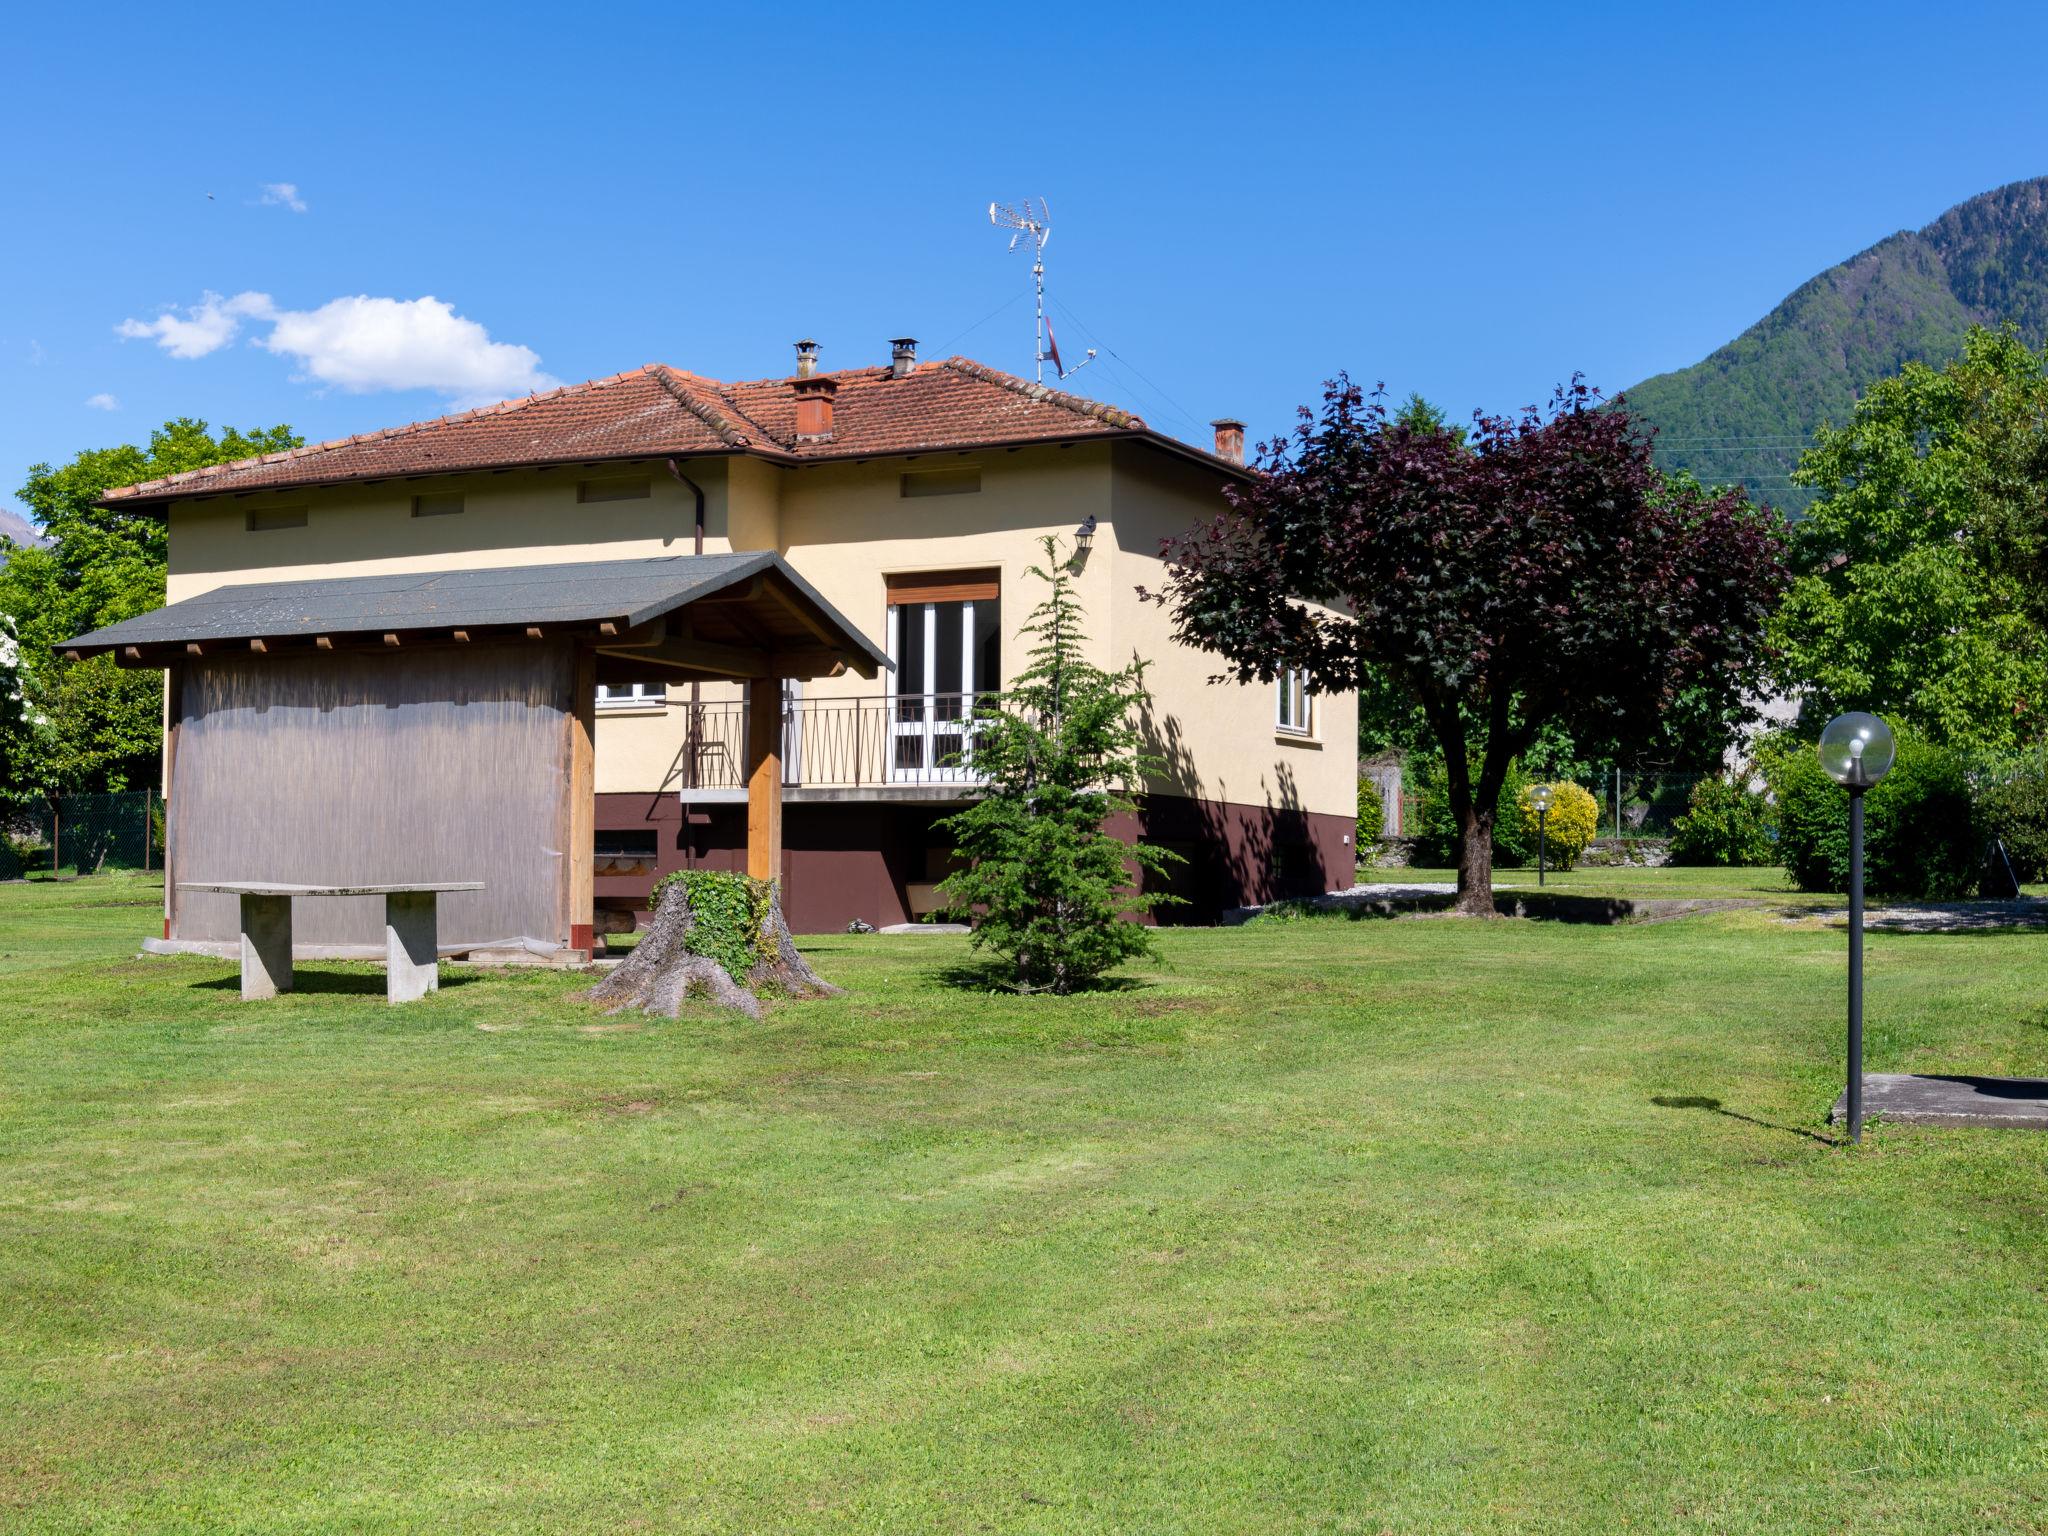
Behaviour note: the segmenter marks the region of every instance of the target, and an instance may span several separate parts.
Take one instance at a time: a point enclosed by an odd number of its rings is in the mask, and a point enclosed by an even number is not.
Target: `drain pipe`
[[[690,685],[689,724],[686,736],[686,750],[689,760],[686,776],[686,788],[694,788],[699,755],[701,724],[701,684],[693,680]],[[667,469],[673,478],[690,491],[694,498],[694,521],[693,554],[701,556],[704,552],[706,497],[702,488],[683,472],[677,460],[671,457],[666,462]],[[686,867],[694,867],[694,837],[690,831],[688,801],[686,797],[683,801],[683,835]]]

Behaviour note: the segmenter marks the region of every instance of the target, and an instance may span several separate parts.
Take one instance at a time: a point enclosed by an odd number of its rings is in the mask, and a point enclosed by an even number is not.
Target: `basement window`
[[[249,533],[307,527],[308,513],[306,506],[250,509],[245,513],[245,527]]]
[[[981,488],[981,471],[979,467],[963,467],[903,472],[900,478],[900,497],[907,498],[978,493]]]
[[[651,482],[648,476],[615,476],[578,481],[577,501],[584,504],[640,499],[648,499],[651,495]]]
[[[598,876],[637,876],[654,874],[657,862],[657,833],[651,829],[618,830],[600,829],[595,832],[593,873]]]
[[[460,493],[436,493],[416,495],[412,498],[412,517],[419,518],[458,514],[464,512],[464,496]]]

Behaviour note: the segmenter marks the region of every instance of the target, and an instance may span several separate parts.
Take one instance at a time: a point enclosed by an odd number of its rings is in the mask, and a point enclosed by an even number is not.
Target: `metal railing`
[[[972,770],[970,722],[976,696],[954,693],[847,699],[829,698],[784,701],[781,736],[784,784],[793,787],[836,788],[978,784],[982,779]],[[738,701],[680,706],[686,733],[674,776],[682,789],[737,789],[746,786],[747,704]]]

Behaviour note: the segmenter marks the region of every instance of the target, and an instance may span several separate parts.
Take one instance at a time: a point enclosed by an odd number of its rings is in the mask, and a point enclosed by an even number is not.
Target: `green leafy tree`
[[[161,514],[99,501],[113,487],[296,446],[303,441],[286,426],[211,434],[205,422],[180,417],[152,433],[146,447],[127,445],[83,451],[62,467],[35,464],[18,493],[51,542],[43,548],[0,541],[0,613],[12,621],[20,646],[21,688],[28,706],[22,718],[0,724],[0,760],[7,792],[18,796],[129,788],[151,778],[159,751],[162,687],[160,673],[117,669],[107,656],[69,664],[52,649],[71,636],[154,609],[165,599],[167,528]]]
[[[1821,428],[1796,477],[1819,493],[1794,535],[1797,577],[1773,626],[1784,680],[1822,717],[1849,709],[1871,710],[1912,728],[1929,740],[1961,747],[2004,749],[2039,738],[2048,722],[2048,584],[2043,584],[2044,496],[2048,496],[2048,354],[2035,354],[2012,333],[1972,329],[1961,358],[1940,370],[1915,363],[1870,387],[1844,428]]]
[[[1107,817],[1133,808],[1130,791],[1160,764],[1143,751],[1139,712],[1148,702],[1141,661],[1111,673],[1085,661],[1082,611],[1058,539],[1045,539],[1046,564],[1029,570],[1051,588],[1020,631],[1034,638],[1029,664],[1009,690],[978,705],[971,726],[970,766],[986,779],[986,795],[971,807],[940,822],[967,863],[938,887],[953,911],[973,922],[973,944],[1005,958],[1011,984],[1021,991],[1071,992],[1152,948],[1148,929],[1127,919],[1171,898],[1138,890],[1133,869],[1163,876],[1174,856],[1154,847],[1126,844],[1104,830]]]

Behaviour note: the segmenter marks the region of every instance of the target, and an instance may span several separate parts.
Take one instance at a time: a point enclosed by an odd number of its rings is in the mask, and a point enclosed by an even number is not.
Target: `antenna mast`
[[[991,226],[1012,231],[1009,248],[1013,252],[1028,238],[1031,243],[1035,297],[1034,363],[1036,383],[1043,384],[1043,364],[1049,360],[1055,364],[1057,378],[1063,378],[1092,362],[1096,356],[1096,349],[1088,348],[1084,359],[1072,371],[1063,368],[1050,322],[1045,312],[1043,251],[1050,235],[1049,207],[1043,197],[1034,202],[1028,198],[1014,206],[991,202],[988,211]]]

